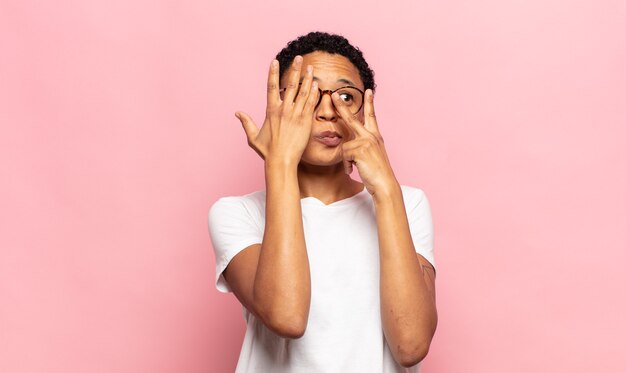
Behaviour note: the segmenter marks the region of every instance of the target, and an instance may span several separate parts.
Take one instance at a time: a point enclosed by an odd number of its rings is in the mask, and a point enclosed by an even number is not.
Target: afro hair
[[[358,69],[360,77],[364,84],[364,89],[371,89],[375,91],[376,85],[374,79],[374,73],[364,58],[362,53],[358,48],[351,45],[347,39],[341,35],[331,34],[324,32],[311,32],[307,34],[300,36],[296,39],[291,41],[276,55],[280,68],[280,79],[291,64],[297,55],[303,55],[317,51],[326,52],[332,54],[337,54],[345,57]]]

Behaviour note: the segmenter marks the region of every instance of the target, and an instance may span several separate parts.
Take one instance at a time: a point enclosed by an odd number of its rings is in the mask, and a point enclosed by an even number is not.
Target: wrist
[[[265,166],[265,180],[268,197],[273,196],[282,200],[288,204],[292,197],[295,199],[296,197],[299,202],[300,197],[297,164],[291,160],[283,158],[272,158],[266,159]]]
[[[375,193],[372,196],[375,204],[388,202],[391,201],[398,196],[402,196],[402,192],[400,184],[394,180],[394,182],[391,182],[383,186],[376,187]]]
[[[270,156],[265,158],[265,172],[282,171],[297,171],[297,167],[300,161],[290,157],[280,156]]]
[[[298,168],[298,164],[301,161],[298,159],[282,156],[270,156],[265,158],[265,170],[272,169],[294,169],[294,170]]]

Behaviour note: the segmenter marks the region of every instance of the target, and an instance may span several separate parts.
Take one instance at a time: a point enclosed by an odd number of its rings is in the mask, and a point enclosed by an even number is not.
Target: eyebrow
[[[338,78],[337,82],[342,83],[343,83],[350,85],[355,86],[357,85],[353,82],[347,79],[343,78],[339,79]],[[320,79],[319,78],[314,76],[313,79],[314,81],[318,81],[319,83]],[[301,78],[299,82],[300,84],[305,79],[303,78]]]
[[[347,79],[341,78],[343,79],[338,79],[337,83],[338,82],[340,82],[355,86],[356,84],[353,82]]]

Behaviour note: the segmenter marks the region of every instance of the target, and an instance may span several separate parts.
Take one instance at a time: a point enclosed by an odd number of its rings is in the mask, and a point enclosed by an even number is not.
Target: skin
[[[286,338],[300,338],[305,332],[311,299],[309,263],[304,239],[300,198],[312,196],[327,204],[352,196],[366,188],[374,201],[379,240],[381,317],[385,336],[396,361],[406,367],[415,365],[426,356],[437,325],[435,298],[435,272],[429,262],[416,252],[411,237],[401,189],[390,164],[375,116],[372,90],[366,90],[364,106],[358,114],[351,114],[338,96],[324,95],[318,107],[319,90],[334,89],[346,85],[342,80],[349,80],[358,88],[364,88],[357,69],[346,57],[321,52],[313,52],[297,58],[279,82],[277,61],[273,61],[268,78],[267,116],[261,128],[244,112],[235,113],[243,125],[249,145],[264,159],[267,191],[265,232],[263,242],[246,248],[232,259],[224,275],[240,302],[274,332]],[[327,130],[338,132],[342,137],[341,145],[330,148],[316,139],[316,135]],[[351,179],[349,175],[356,165],[364,184]],[[284,101],[279,98],[279,88],[286,88]],[[296,97],[299,82],[303,83]]]

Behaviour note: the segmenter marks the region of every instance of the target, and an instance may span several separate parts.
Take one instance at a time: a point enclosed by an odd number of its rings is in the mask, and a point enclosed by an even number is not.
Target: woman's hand
[[[269,158],[283,160],[298,163],[309,141],[313,119],[313,114],[319,93],[317,82],[313,81],[313,71],[312,66],[307,66],[306,74],[300,87],[299,81],[302,64],[302,56],[295,56],[291,69],[287,73],[287,87],[282,101],[279,94],[279,67],[277,59],[272,61],[269,72],[267,90],[267,103],[266,116],[263,126],[259,129],[250,116],[240,111],[235,114],[241,122],[247,137],[249,146],[253,149],[265,160]]]
[[[388,193],[399,186],[394,174],[385,149],[383,139],[379,131],[374,111],[372,90],[368,89],[365,93],[364,115],[365,123],[361,123],[357,114],[351,114],[346,105],[336,92],[332,96],[333,102],[340,116],[355,135],[353,139],[342,144],[343,160],[345,172],[349,175],[353,169],[353,165],[356,165],[362,180],[369,193],[374,196],[377,192]]]

